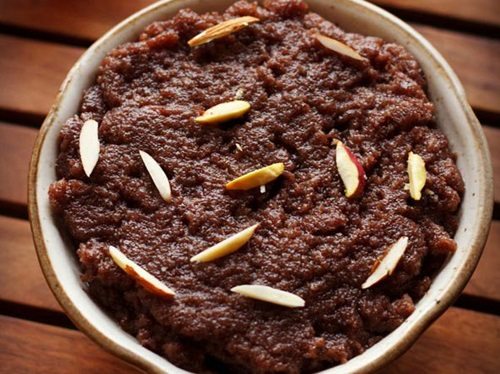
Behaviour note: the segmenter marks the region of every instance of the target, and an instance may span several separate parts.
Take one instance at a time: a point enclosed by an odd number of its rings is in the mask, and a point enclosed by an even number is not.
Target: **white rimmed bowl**
[[[491,163],[485,138],[480,125],[467,101],[464,91],[458,79],[442,56],[417,32],[407,24],[376,6],[360,0],[308,0],[311,10],[336,23],[346,30],[379,37],[405,46],[418,60],[427,77],[430,96],[436,107],[438,127],[447,135],[453,150],[458,156],[457,163],[465,182],[466,189],[460,212],[459,227],[455,236],[458,248],[435,279],[426,295],[417,303],[415,312],[398,328],[367,351],[344,364],[324,371],[329,374],[374,371],[401,355],[419,336],[453,301],[461,292],[471,275],[480,257],[488,232],[493,207],[493,184]],[[72,68],[62,85],[58,96],[42,127],[34,148],[29,177],[29,211],[35,245],[41,266],[48,283],[59,302],[77,327],[107,350],[149,372],[178,374],[185,372],[158,355],[141,346],[135,338],[126,333],[107,315],[94,302],[83,289],[74,249],[66,242],[51,213],[47,194],[49,185],[56,180],[55,163],[57,152],[57,136],[66,119],[78,112],[83,90],[92,84],[99,64],[109,50],[122,43],[136,38],[144,27],[153,21],[170,18],[181,8],[188,7],[198,12],[224,10],[235,0],[162,0],[136,13],[113,28],[88,49]]]

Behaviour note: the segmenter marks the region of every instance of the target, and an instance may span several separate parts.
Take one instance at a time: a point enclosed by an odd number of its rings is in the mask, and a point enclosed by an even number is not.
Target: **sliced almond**
[[[266,187],[265,185],[261,185],[260,188],[260,193],[263,194],[266,192]]]
[[[314,35],[318,41],[325,47],[335,52],[349,57],[356,60],[362,61],[366,61],[368,60],[353,49],[345,44],[340,42],[339,41],[326,36],[319,34]]]
[[[205,30],[194,37],[188,41],[189,46],[193,47],[201,45],[222,37],[226,36],[232,33],[236,32],[252,23],[260,21],[259,19],[254,17],[248,16],[231,19],[220,23]]]
[[[284,291],[267,286],[259,285],[238,285],[240,286],[232,287],[231,291],[242,295],[251,298],[275,304],[283,306],[292,308],[303,307],[305,306],[305,300],[298,296],[289,292]]]
[[[244,115],[251,107],[249,103],[245,101],[239,100],[235,100],[233,101],[227,102],[216,105],[206,110],[203,115],[195,118],[195,122],[202,124],[210,124],[219,123],[238,118]]]
[[[256,224],[252,226],[235,234],[215,245],[205,250],[194,256],[189,260],[192,262],[206,262],[214,260],[232,253],[240,248],[249,241],[259,224]]]
[[[413,152],[409,152],[408,159],[408,166],[407,170],[409,177],[409,186],[410,196],[415,200],[421,200],[421,192],[425,185],[426,181],[426,172],[425,163],[421,157]]]
[[[349,198],[359,196],[363,191],[366,181],[366,176],[363,168],[356,156],[352,153],[348,147],[344,145],[341,141],[337,140],[336,143],[336,162],[337,168],[345,188],[345,195]]]
[[[376,268],[368,278],[362,285],[362,288],[365,289],[370,287],[386,277],[392,274],[405,251],[408,245],[408,237],[401,237],[393,244],[389,247],[386,253],[383,258],[379,263],[377,260]]]
[[[231,190],[247,190],[264,185],[272,181],[278,177],[282,174],[285,168],[284,163],[277,163],[261,168],[243,175],[231,181],[226,184],[226,189]]]
[[[147,153],[143,151],[139,151],[141,157],[145,166],[161,196],[165,201],[170,202],[172,198],[170,184],[167,176],[159,164]]]
[[[154,294],[163,297],[170,298],[174,296],[176,293],[154,276],[126,257],[120,250],[113,246],[109,246],[109,254],[115,263],[130,276],[145,288],[145,289]]]
[[[94,120],[86,120],[82,126],[79,138],[79,147],[80,155],[84,171],[89,178],[91,174],[99,159],[100,145],[98,135],[98,123]]]
[[[243,149],[240,144],[236,143],[235,146],[238,151],[241,152],[243,151]]]

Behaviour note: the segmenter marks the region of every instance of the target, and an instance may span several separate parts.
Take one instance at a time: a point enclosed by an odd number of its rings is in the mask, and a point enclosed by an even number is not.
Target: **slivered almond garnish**
[[[171,197],[171,190],[169,181],[167,176],[159,164],[147,153],[143,151],[139,151],[140,155],[145,166],[161,196],[166,202],[170,202],[172,198]]]
[[[426,172],[425,163],[422,158],[418,155],[410,151],[408,157],[408,165],[407,170],[409,177],[409,186],[410,196],[415,200],[421,200],[421,192],[426,182]]]
[[[226,189],[231,190],[247,190],[264,185],[272,181],[278,177],[282,174],[285,168],[284,163],[277,163],[261,168],[245,174],[231,181],[226,184]]]
[[[206,262],[214,260],[232,253],[240,248],[249,241],[259,224],[256,224],[252,226],[235,234],[215,245],[205,250],[194,256],[189,260],[192,262]]]
[[[345,187],[345,195],[349,198],[359,196],[363,191],[366,180],[366,176],[363,168],[356,156],[352,153],[348,147],[344,145],[341,141],[337,140],[336,143],[336,163],[338,171]]]
[[[100,145],[98,135],[98,123],[94,120],[86,120],[82,126],[79,138],[79,147],[80,155],[84,171],[89,178],[93,170],[99,159]]]
[[[251,298],[275,304],[291,308],[304,307],[305,303],[304,299],[294,294],[267,286],[259,285],[238,285],[240,286],[233,287],[231,291],[242,295]]]
[[[131,277],[147,290],[152,293],[159,296],[169,298],[174,296],[176,293],[154,276],[126,257],[120,250],[113,246],[109,246],[109,253],[114,262]]]
[[[359,61],[366,61],[368,60],[353,49],[345,44],[340,42],[339,41],[326,36],[319,34],[314,35],[318,41],[325,47],[333,51]]]
[[[393,244],[389,247],[386,253],[381,261],[377,261],[374,270],[367,280],[362,284],[362,288],[364,289],[368,288],[377,283],[384,278],[391,275],[395,269],[398,263],[405,251],[408,245],[408,237],[401,237]]]
[[[260,21],[259,19],[254,17],[248,16],[241,17],[232,19],[222,22],[207,29],[197,35],[188,41],[189,46],[193,47],[201,45],[222,37],[226,36],[232,33],[236,32],[252,23]]]
[[[203,115],[195,118],[195,122],[202,124],[210,124],[219,123],[238,118],[244,115],[251,107],[249,103],[245,101],[239,100],[235,100],[233,101],[227,102],[216,105],[206,110]]]

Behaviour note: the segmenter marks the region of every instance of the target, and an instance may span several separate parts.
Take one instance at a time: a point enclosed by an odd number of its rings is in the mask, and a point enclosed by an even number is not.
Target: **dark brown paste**
[[[74,241],[84,281],[91,296],[145,346],[185,369],[199,372],[268,373],[312,372],[339,364],[359,354],[400,325],[414,311],[414,303],[428,290],[432,276],[456,246],[452,239],[464,186],[445,136],[435,126],[434,109],[426,94],[426,80],[416,60],[401,46],[377,38],[347,33],[312,12],[302,0],[265,1],[261,7],[241,0],[223,13],[199,14],[185,8],[170,20],[151,23],[135,42],[126,43],[109,52],[99,68],[95,84],[85,92],[79,113],[67,121],[61,132],[56,170],[59,179],[49,190],[52,206]],[[347,200],[335,163],[334,138],[342,140],[361,162],[368,178],[363,195]],[[108,253],[109,244],[118,247],[127,256],[177,292],[171,301],[150,294],[114,264]],[[304,308],[291,309],[255,300],[230,292],[230,288],[242,284],[262,284],[294,293],[307,301]],[[393,275],[364,291],[360,287],[385,249],[403,235],[411,242]],[[262,223],[248,244],[235,253],[208,263],[192,264],[189,257],[258,222]],[[287,170],[264,190],[226,191],[223,185],[244,173],[277,162],[284,162]],[[195,123],[194,118],[213,105],[234,99],[238,92],[252,107],[244,117],[224,124],[204,126]],[[78,149],[79,131],[87,118],[99,121],[100,159],[90,178],[85,177]],[[261,20],[227,37],[190,49],[186,42],[203,30],[222,21],[246,14]],[[408,182],[407,157],[411,150],[426,160],[427,178],[421,201],[413,201],[404,187]],[[173,197],[171,204],[162,200],[140,158],[139,149],[150,153],[160,164],[170,179]],[[352,47],[369,61],[356,61],[323,48],[313,36],[317,31]]]

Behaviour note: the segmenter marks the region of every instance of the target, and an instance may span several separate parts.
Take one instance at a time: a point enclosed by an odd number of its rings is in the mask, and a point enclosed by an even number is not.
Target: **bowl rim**
[[[466,260],[465,270],[435,307],[419,316],[419,319],[408,333],[405,340],[398,341],[384,355],[380,355],[361,366],[364,372],[372,372],[392,361],[408,350],[429,325],[445,311],[459,295],[472,275],[481,255],[487,238],[493,210],[494,195],[493,190],[493,173],[487,143],[482,128],[466,98],[465,92],[455,73],[436,49],[419,33],[403,21],[377,6],[362,0],[342,0],[360,8],[374,12],[387,20],[417,41],[427,50],[428,57],[434,59],[442,68],[451,85],[450,89],[462,106],[469,127],[476,137],[480,153],[481,165],[484,172],[484,208],[479,220],[475,224],[477,233]],[[93,325],[72,302],[70,297],[60,285],[47,252],[39,215],[37,193],[37,180],[40,155],[49,128],[53,125],[61,100],[71,83],[82,61],[100,47],[103,42],[121,32],[137,20],[171,3],[177,3],[185,0],[161,0],[136,12],[113,27],[90,46],[75,63],[69,71],[60,88],[53,104],[41,127],[35,142],[29,168],[28,185],[28,210],[34,244],[39,262],[48,285],[67,315],[76,326],[102,348],[145,371],[153,373],[165,373],[157,365],[142,356],[119,345]]]

